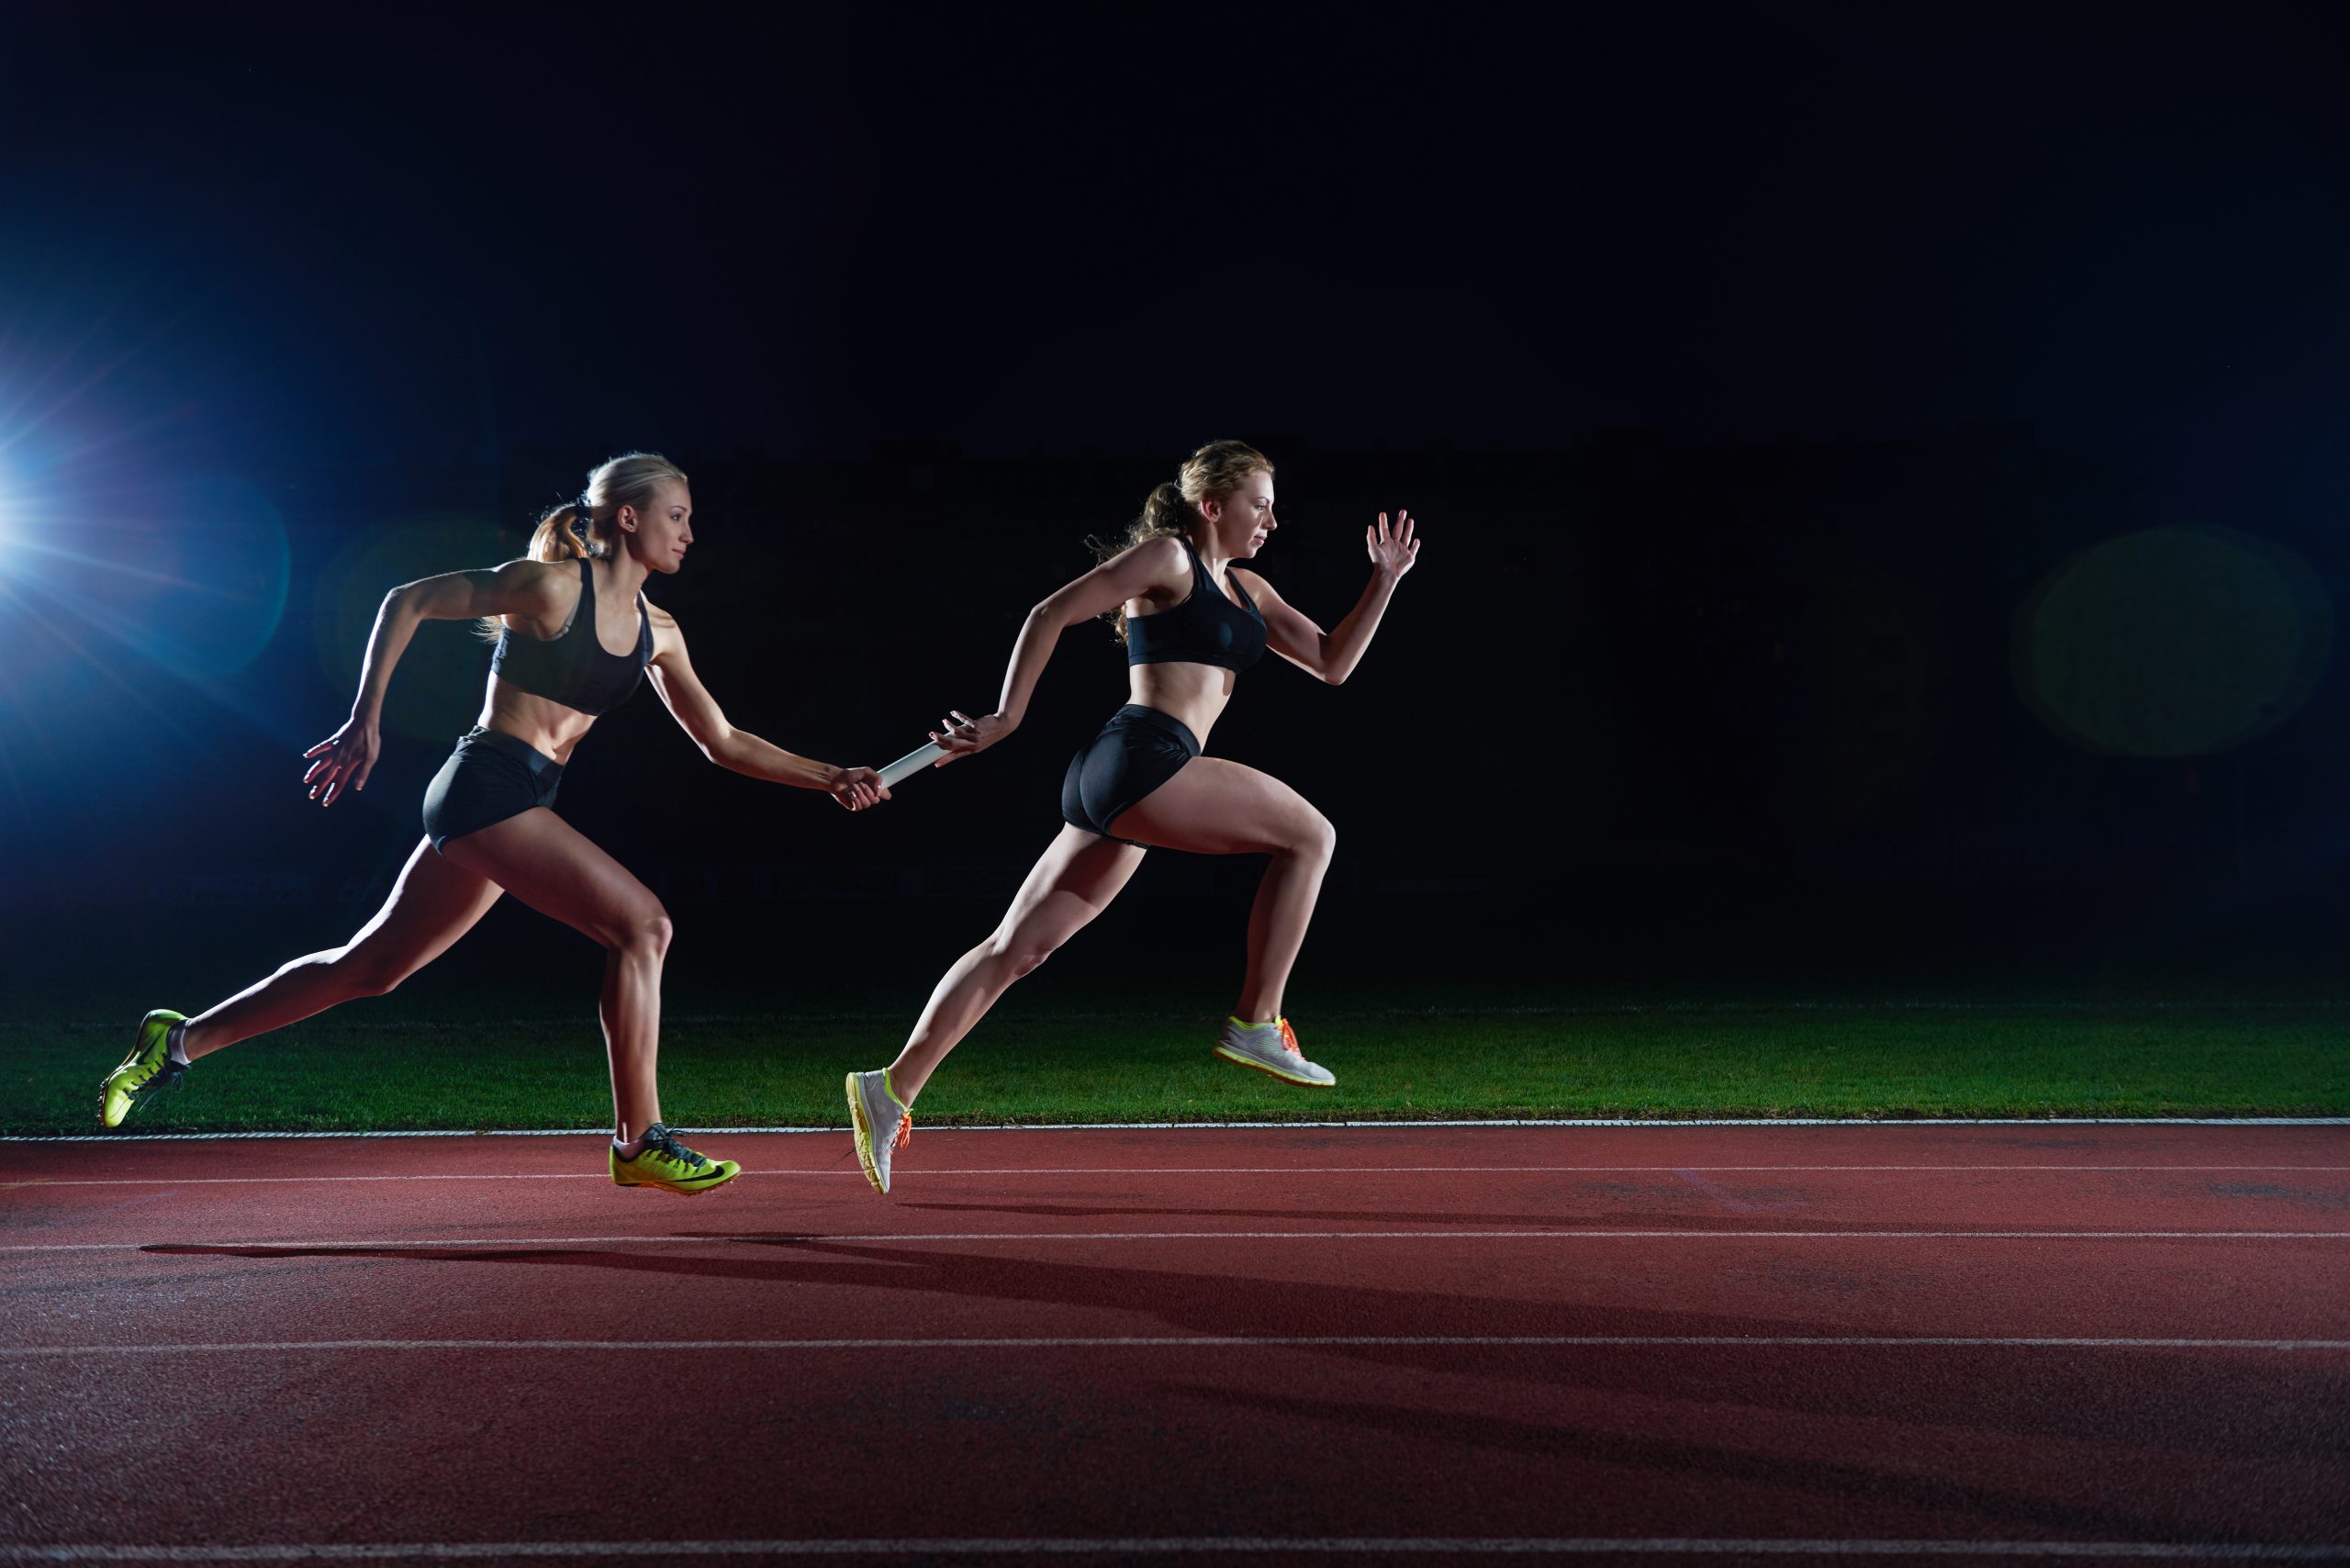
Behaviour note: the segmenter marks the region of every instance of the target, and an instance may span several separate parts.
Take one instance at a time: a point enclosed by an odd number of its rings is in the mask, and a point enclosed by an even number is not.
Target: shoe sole
[[[1254,1070],[1296,1086],[1316,1088],[1331,1088],[1336,1086],[1335,1077],[1327,1083],[1285,1073],[1258,1059],[1234,1051],[1219,1044],[1212,1047],[1213,1054],[1236,1064]]]
[[[873,1150],[873,1130],[864,1109],[856,1073],[845,1075],[845,1082],[854,1140],[860,1165],[870,1184],[882,1195],[887,1195],[888,1188],[878,1172]]]
[[[738,1171],[733,1175],[696,1187],[681,1187],[656,1182],[616,1182],[614,1185],[625,1190],[645,1190],[664,1192],[685,1197],[699,1196],[728,1184],[739,1175]]]

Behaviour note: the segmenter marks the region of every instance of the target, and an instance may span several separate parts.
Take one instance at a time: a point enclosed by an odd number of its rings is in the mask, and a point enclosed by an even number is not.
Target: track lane
[[[2207,1352],[2094,1359],[1907,1351],[1897,1369],[1825,1351],[1518,1353],[1425,1348],[1378,1352],[1266,1351],[1205,1362],[1186,1351],[1102,1351],[1080,1365],[996,1357],[716,1358],[677,1354],[550,1361],[494,1351],[448,1353],[423,1377],[361,1356],[323,1353],[248,1366],[238,1378],[151,1376],[127,1413],[118,1380],[88,1367],[46,1383],[43,1408],[78,1436],[70,1467],[20,1453],[6,1461],[11,1496],[46,1525],[41,1539],[119,1539],[125,1519],[165,1540],[460,1540],[609,1536],[1426,1534],[2338,1539],[2350,1525],[2338,1488],[2344,1363]],[[157,1449],[233,1458],[233,1463],[156,1466]],[[647,1463],[654,1431],[671,1431],[689,1446]]]
[[[964,1129],[919,1126],[905,1168],[1113,1169],[1274,1165],[1627,1167],[1683,1168],[1702,1147],[1706,1165],[1853,1164],[2062,1165],[2277,1162],[2340,1168],[2350,1161],[2350,1126],[2239,1123],[1982,1123],[1920,1120],[1789,1126],[1444,1126],[1397,1123],[1341,1127],[1233,1126],[1160,1129]],[[136,1137],[0,1145],[8,1180],[111,1175],[131,1150],[145,1172],[181,1177],[229,1174],[301,1178],[457,1168],[486,1153],[502,1169],[567,1174],[597,1170],[601,1157],[594,1136],[483,1134],[461,1137],[142,1142]],[[838,1130],[785,1134],[708,1131],[700,1138],[762,1170],[850,1170],[845,1126]]]
[[[2338,1350],[1851,1344],[1879,1335],[2350,1339],[2350,1239],[2047,1239],[1853,1235],[1922,1209],[1966,1214],[1950,1177],[1818,1170],[1746,1172],[1700,1128],[1657,1171],[1200,1172],[1172,1179],[985,1169],[881,1201],[855,1184],[829,1198],[778,1184],[686,1203],[558,1181],[353,1199],[351,1187],[8,1188],[1,1241],[205,1231],[218,1241],[0,1255],[6,1347],[149,1340],[1072,1338],[1072,1345],[330,1350],[0,1358],[0,1413],[45,1439],[0,1450],[0,1543],[65,1540],[209,1541],[1283,1536],[2350,1541],[2343,1489],[2350,1356]],[[2350,1164],[2350,1137],[2305,1142],[2152,1139],[2005,1156],[2134,1166],[2198,1151],[2225,1170],[1968,1171],[1956,1185],[2050,1229],[2099,1220],[2166,1230],[2182,1213],[2344,1232],[2323,1170],[2210,1191],[2255,1163]],[[1156,1169],[1208,1156],[1460,1164],[1461,1144],[1414,1144],[1381,1129],[1378,1149],[1251,1131],[1241,1151],[1119,1135],[1122,1152]],[[1083,1231],[1348,1231],[1331,1238],[1085,1240]],[[1496,1226],[1587,1216],[1665,1235],[1504,1237]],[[1581,1163],[1583,1132],[1514,1147],[1505,1164]],[[1452,1342],[1202,1345],[1201,1338],[1302,1334]],[[317,1249],[237,1248],[263,1229],[299,1240],[300,1221],[330,1227]],[[1476,1335],[1639,1338],[1646,1343],[1461,1344]],[[612,1240],[526,1245],[557,1219]],[[1404,1217],[1462,1239],[1370,1238]],[[1049,1134],[1033,1150],[1069,1165],[1072,1134]],[[877,1476],[923,1481],[877,1507]],[[1804,1181],[1799,1212],[1754,1202]],[[1922,1155],[1870,1129],[1878,1159]],[[952,1154],[1028,1137],[967,1134]],[[158,1472],[153,1454],[221,1457]],[[515,1206],[485,1223],[485,1193]],[[692,1446],[647,1451],[659,1430]]]
[[[33,1244],[70,1227],[76,1242],[332,1240],[364,1226],[392,1238],[621,1234],[639,1226],[699,1225],[705,1212],[727,1226],[775,1233],[1740,1226],[1775,1215],[1782,1229],[2129,1229],[2159,1209],[2155,1229],[2350,1230],[2350,1128],[2244,1128],[2233,1151],[2207,1136],[2216,1129],[2101,1128],[2094,1137],[2011,1138],[2005,1128],[1930,1128],[1900,1142],[1902,1129],[1506,1129],[1105,1135],[1098,1147],[1065,1132],[931,1135],[946,1146],[934,1173],[902,1153],[897,1191],[886,1201],[872,1193],[856,1171],[845,1138],[769,1137],[737,1140],[755,1173],[694,1202],[690,1222],[667,1193],[616,1193],[600,1172],[600,1151],[565,1139],[490,1137],[300,1144],[51,1146],[40,1157],[16,1161],[0,1191],[7,1246]],[[1382,1161],[1416,1167],[1470,1163],[1430,1159],[1427,1150],[1475,1154],[1471,1169],[1382,1169]],[[1821,1132],[1829,1144],[1865,1144],[1874,1159],[1850,1169],[1853,1148],[1807,1148],[1801,1135]],[[446,1176],[453,1166],[481,1179],[406,1182],[384,1179],[411,1170]],[[1096,1149],[1091,1169],[1066,1170],[1071,1148]],[[800,1170],[768,1162],[831,1155]],[[266,1212],[271,1223],[258,1229],[239,1216]],[[1135,1174],[1115,1168],[1121,1157],[1147,1168]],[[179,1228],[159,1233],[158,1213]]]
[[[972,1335],[1230,1334],[1242,1323],[1309,1333],[1756,1335],[1820,1334],[2350,1338],[2350,1242],[2137,1241],[2104,1244],[1929,1240],[1865,1242],[1718,1236],[1562,1243],[1234,1243],[1210,1238],[1095,1249],[1085,1243],[829,1241],[699,1238],[663,1247],[628,1241],[549,1247],[430,1245],[394,1251],[342,1247],[49,1254],[10,1260],[1,1297],[9,1344],[77,1344],[111,1338],[108,1321],[167,1305],[175,1337],[204,1342],[297,1338],[515,1338],[518,1303],[559,1302],[560,1338],[928,1338],[942,1330]],[[694,1328],[674,1333],[643,1294],[691,1294]]]

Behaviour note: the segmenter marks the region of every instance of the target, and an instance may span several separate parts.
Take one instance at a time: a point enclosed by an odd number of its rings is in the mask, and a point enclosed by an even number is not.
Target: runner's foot
[[[655,1123],[646,1128],[642,1148],[634,1157],[623,1158],[617,1144],[610,1149],[610,1171],[615,1183],[623,1187],[648,1186],[685,1195],[703,1193],[725,1183],[740,1173],[741,1166],[733,1160],[713,1160],[681,1144],[664,1124]]]
[[[892,1150],[904,1147],[911,1137],[912,1114],[891,1089],[886,1070],[846,1074],[845,1088],[856,1151],[861,1166],[877,1191],[886,1195],[890,1190]]]
[[[186,1064],[172,1059],[169,1047],[172,1025],[183,1022],[185,1015],[168,1010],[150,1011],[139,1024],[132,1050],[101,1082],[101,1116],[105,1127],[118,1127],[137,1105],[147,1103],[158,1092],[178,1086],[186,1072]]]
[[[1295,1084],[1316,1087],[1334,1086],[1336,1076],[1326,1069],[1304,1058],[1294,1033],[1285,1017],[1263,1024],[1246,1024],[1235,1017],[1227,1019],[1213,1049],[1215,1055]]]

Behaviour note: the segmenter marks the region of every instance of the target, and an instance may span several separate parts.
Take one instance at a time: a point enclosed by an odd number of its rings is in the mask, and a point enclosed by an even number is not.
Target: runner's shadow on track
[[[338,1258],[427,1268],[524,1265],[778,1287],[848,1287],[1119,1315],[1132,1334],[1140,1316],[1169,1334],[1219,1338],[1249,1331],[1322,1336],[1637,1336],[1670,1338],[1851,1337],[1849,1321],[1633,1306],[1600,1300],[1542,1301],[1449,1288],[1442,1261],[1427,1259],[1416,1271],[1389,1270],[1375,1285],[1024,1259],[929,1245],[838,1243],[819,1237],[710,1233],[693,1237],[723,1253],[689,1256],[601,1248],[448,1247],[407,1249],[161,1244],[142,1249],[162,1255],[285,1259]],[[1920,1354],[1871,1348],[1799,1351],[1803,1374],[1759,1375],[1738,1347],[1662,1347],[1600,1354],[1581,1347],[1316,1346],[1314,1353],[1447,1377],[1467,1374],[1557,1389],[1581,1398],[1666,1399],[1839,1421],[1876,1420],[1950,1430],[2103,1443],[2120,1432],[2167,1462],[2350,1454],[2350,1429],[2334,1423],[2295,1428],[2274,1412],[2340,1409],[2343,1381],[2322,1366],[2172,1350],[2158,1357],[2162,1406],[2232,1412],[2226,1419],[2167,1423],[2149,1415],[2147,1383],[2109,1374],[2149,1361],[2113,1350],[2065,1362],[2000,1361],[1996,1377],[1960,1350],[1933,1350],[1943,1376],[1921,1386],[1913,1361],[1896,1377],[1850,1357]],[[526,1304],[536,1296],[527,1282],[499,1283],[499,1290]],[[1875,1289],[1907,1289],[1902,1280],[1873,1275]],[[561,1290],[546,1295],[551,1312],[570,1297]],[[1514,1432],[1505,1422],[1493,1428],[1498,1442]],[[1570,1288],[1601,1288],[1578,1276]]]

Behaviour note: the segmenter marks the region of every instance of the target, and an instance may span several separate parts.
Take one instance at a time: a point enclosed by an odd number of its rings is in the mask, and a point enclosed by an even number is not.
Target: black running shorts
[[[494,824],[533,808],[553,805],[563,771],[562,766],[517,737],[478,726],[461,738],[456,748],[429,785],[422,806],[423,827],[437,851],[444,847],[447,841]]]
[[[1201,754],[1201,745],[1186,725],[1168,713],[1145,706],[1130,703],[1120,709],[1093,740],[1072,758],[1063,782],[1060,809],[1066,821],[1088,831],[1115,839],[1110,826],[1118,814],[1167,782],[1185,763]]]

